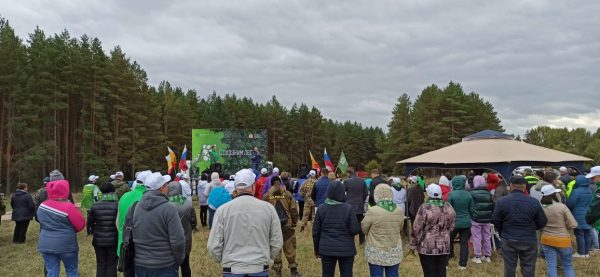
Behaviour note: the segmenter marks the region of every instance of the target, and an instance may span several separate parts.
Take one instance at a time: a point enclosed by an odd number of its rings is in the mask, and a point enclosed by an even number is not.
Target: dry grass
[[[41,256],[36,249],[39,226],[34,220],[30,225],[26,245],[12,245],[12,234],[15,223],[5,220],[0,228],[0,248],[2,252],[0,256],[0,276],[43,276],[43,262]],[[208,255],[206,248],[206,243],[208,235],[208,230],[202,228],[200,232],[194,233],[194,244],[190,262],[194,276],[221,276],[220,266],[212,261]],[[320,276],[320,263],[313,255],[312,239],[309,232],[305,231],[304,233],[298,233],[298,240],[297,261],[304,276],[311,277]],[[468,271],[458,271],[456,258],[450,261],[448,276],[501,276],[503,271],[501,257],[494,255],[492,264],[478,264],[468,263]],[[81,276],[95,276],[95,256],[90,237],[87,237],[84,231],[78,235],[80,248],[79,255],[80,260],[79,267]],[[598,264],[600,260],[600,253],[589,259],[575,261],[575,266],[578,276],[600,276],[600,268]],[[422,275],[418,258],[414,256],[406,256],[400,266],[400,275],[414,277]],[[368,276],[368,268],[363,255],[362,249],[358,247],[358,254],[355,259],[354,272],[359,277]],[[537,266],[537,276],[545,276],[545,264],[544,260],[539,260]],[[283,276],[289,276],[289,271],[285,270]]]

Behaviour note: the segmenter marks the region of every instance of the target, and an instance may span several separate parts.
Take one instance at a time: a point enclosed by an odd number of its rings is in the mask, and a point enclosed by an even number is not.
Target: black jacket
[[[370,191],[369,198],[369,205],[372,206],[376,205],[376,203],[374,197],[374,191],[377,185],[381,184],[382,183],[386,183],[386,181],[380,176],[376,176],[378,177],[373,178],[371,183],[369,193]]]
[[[99,247],[108,247],[117,245],[118,237],[118,231],[116,227],[116,222],[118,207],[118,201],[103,200],[95,203],[89,211],[88,214],[87,228],[88,234],[93,234],[92,245]]]
[[[360,230],[360,226],[352,208],[349,204],[345,203],[345,189],[342,183],[338,181],[333,181],[329,186],[327,192],[327,197],[331,200],[337,201],[337,203],[330,203],[326,202],[318,208],[314,221],[313,230],[313,241],[314,249],[319,255],[328,256],[345,257],[356,256],[356,251],[354,241],[354,236],[358,234]]]
[[[22,221],[30,221],[35,215],[35,206],[32,198],[30,194],[25,191],[17,190],[11,199],[11,206],[13,210],[12,215],[12,220],[17,222]]]
[[[509,195],[501,198],[498,202],[494,211],[492,219],[495,229],[499,232],[502,239],[521,241],[537,241],[536,231],[541,229],[547,225],[547,218],[541,205],[537,199],[525,195],[523,191],[513,190]]]
[[[411,220],[414,220],[420,207],[424,202],[425,199],[424,195],[424,191],[419,184],[413,184],[407,191],[407,205],[408,215]]]
[[[364,205],[369,193],[366,185],[363,179],[356,176],[352,176],[352,177],[344,181],[344,185],[346,192],[347,199],[347,203],[351,205],[355,215],[364,214]]]
[[[471,213],[472,217],[472,220],[478,223],[490,223],[492,218],[494,206],[491,193],[487,190],[485,186],[471,189],[471,193],[473,200],[473,204]]]

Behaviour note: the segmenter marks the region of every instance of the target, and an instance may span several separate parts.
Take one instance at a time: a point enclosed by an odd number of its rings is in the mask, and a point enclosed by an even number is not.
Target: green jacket
[[[449,195],[448,199],[448,203],[452,206],[456,214],[455,228],[458,229],[470,228],[472,224],[471,223],[471,212],[473,205],[473,199],[470,193],[465,190],[466,178],[463,176],[457,176],[452,179],[453,191]]]
[[[122,241],[123,226],[125,222],[125,218],[129,208],[136,202],[140,201],[143,195],[146,191],[146,187],[142,184],[137,184],[134,190],[126,193],[119,199],[118,210],[118,240],[117,255],[120,255],[120,249]]]
[[[593,198],[589,208],[586,214],[586,222],[591,225],[597,230],[600,230],[600,183],[597,183],[598,188],[596,190],[593,196]]]

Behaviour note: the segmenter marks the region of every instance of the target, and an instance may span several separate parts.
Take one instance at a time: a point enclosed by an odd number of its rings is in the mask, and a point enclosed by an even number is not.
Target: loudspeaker
[[[310,170],[310,168],[308,164],[306,163],[301,163],[299,166],[299,176],[304,176],[309,174]]]

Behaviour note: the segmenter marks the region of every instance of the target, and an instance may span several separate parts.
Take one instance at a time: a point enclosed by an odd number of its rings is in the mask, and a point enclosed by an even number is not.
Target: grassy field
[[[12,234],[14,227],[14,222],[8,221],[3,221],[0,230],[0,248],[2,252],[0,256],[0,276],[43,276],[43,262],[41,256],[36,249],[39,227],[36,221],[31,221],[26,244],[22,245],[12,245]],[[221,276],[220,266],[211,260],[205,248],[209,230],[202,228],[193,237],[194,243],[190,261],[194,276]],[[313,255],[312,239],[309,232],[305,231],[304,233],[298,233],[297,261],[302,274],[307,277],[320,276],[320,263]],[[467,271],[459,271],[456,258],[450,261],[448,276],[501,276],[503,271],[501,257],[494,255],[490,264],[477,264],[469,263]],[[81,276],[95,276],[95,256],[90,237],[86,236],[85,231],[79,234],[80,256],[79,268]],[[575,267],[578,276],[600,276],[600,254],[596,254],[589,259],[575,260]],[[405,257],[400,266],[400,276],[422,276],[420,265],[417,256],[408,256],[405,249]],[[357,277],[368,276],[368,268],[361,249],[359,245],[357,255],[355,259],[354,272]],[[545,264],[544,260],[538,260],[536,276],[545,276]],[[289,276],[289,270],[284,270],[284,276]],[[283,267],[287,266],[285,261]]]

